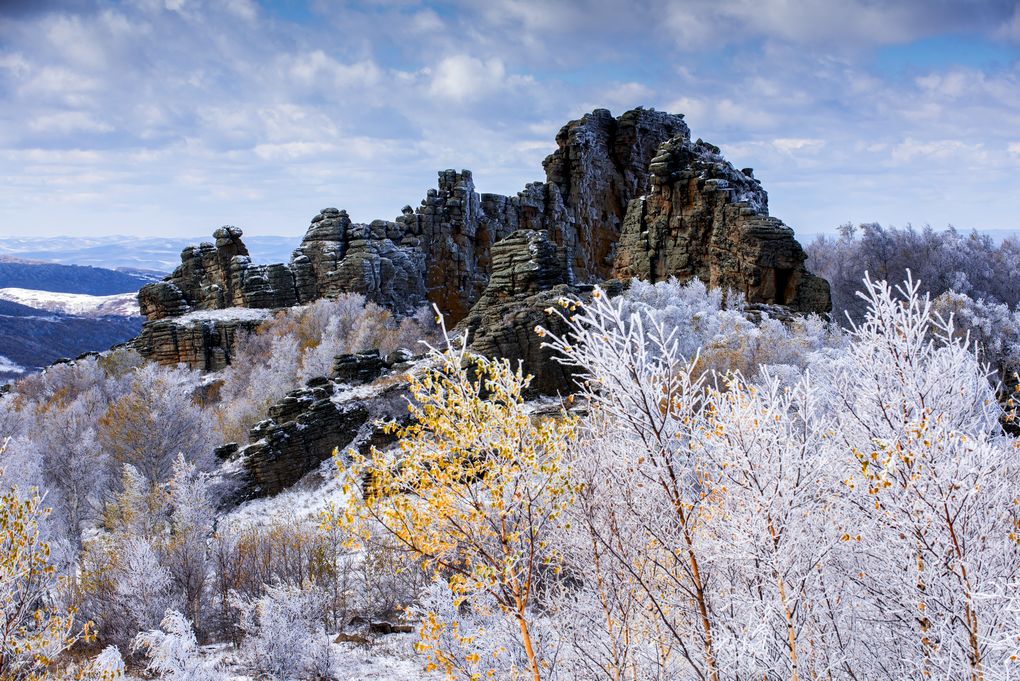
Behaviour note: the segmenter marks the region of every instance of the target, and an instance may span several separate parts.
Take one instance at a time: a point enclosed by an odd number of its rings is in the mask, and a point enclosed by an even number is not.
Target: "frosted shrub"
[[[642,327],[661,326],[675,344],[678,356],[697,359],[698,372],[716,372],[739,371],[749,377],[755,377],[762,366],[779,365],[804,368],[811,353],[845,345],[845,338],[839,328],[814,315],[795,319],[787,324],[759,313],[757,321],[745,314],[743,297],[731,292],[724,295],[720,290],[709,290],[697,278],[683,284],[671,279],[653,284],[637,280],[632,281],[628,290],[618,298],[619,320],[625,329],[632,329],[639,320]]]
[[[82,556],[82,574],[79,585],[82,612],[97,623],[102,640],[125,647],[138,632],[156,627],[167,608],[174,605],[171,575],[147,541],[138,537],[123,535],[96,539],[86,543]]]
[[[348,507],[334,514],[332,524],[351,530],[362,542],[371,542],[378,531],[447,581],[453,607],[465,601],[492,599],[492,613],[518,628],[519,636],[510,654],[515,666],[508,670],[492,669],[493,674],[525,675],[537,681],[555,651],[542,648],[535,626],[539,617],[535,604],[544,572],[556,570],[557,554],[547,541],[559,515],[572,503],[574,490],[562,458],[576,428],[576,418],[533,418],[522,397],[531,380],[507,360],[472,356],[447,338],[447,348],[430,352],[433,370],[411,378],[409,410],[413,420],[406,428],[393,423],[388,428],[402,439],[399,460],[373,447],[366,457],[351,451],[352,464],[341,472],[344,491],[351,499]],[[435,668],[453,675],[442,627],[454,626],[441,622],[438,632],[423,627],[418,647]]]
[[[249,428],[264,416],[268,407],[311,378],[330,374],[335,356],[377,348],[383,355],[402,346],[419,352],[421,340],[435,340],[437,326],[431,313],[424,309],[415,315],[399,318],[388,310],[367,301],[359,294],[342,294],[334,299],[321,299],[310,304],[281,312],[261,325],[256,333],[242,336],[237,341],[231,366],[223,374],[218,416],[223,441],[245,441]]]
[[[126,677],[126,670],[124,660],[117,646],[107,646],[95,657],[77,668],[73,665],[66,670],[72,678],[81,681],[123,681]]]
[[[295,679],[332,678],[336,676],[339,663],[337,654],[319,616],[322,609],[319,595],[288,585],[267,586],[264,596],[254,599],[240,599],[236,604],[241,613],[240,627],[244,635],[240,649],[240,654],[248,668],[260,678],[284,681]]]
[[[958,336],[967,335],[983,361],[988,362],[996,373],[999,380],[1009,385],[1016,385],[1016,376],[1020,371],[1020,312],[1012,311],[1006,304],[973,299],[968,295],[951,291],[934,298],[933,308],[937,313],[947,318],[951,315],[956,326],[955,331]]]
[[[202,658],[191,623],[177,610],[167,610],[160,624],[161,630],[146,631],[137,635],[132,644],[133,652],[141,654],[147,660],[146,671],[160,679],[168,681],[217,681],[224,678],[224,674],[211,662]]]

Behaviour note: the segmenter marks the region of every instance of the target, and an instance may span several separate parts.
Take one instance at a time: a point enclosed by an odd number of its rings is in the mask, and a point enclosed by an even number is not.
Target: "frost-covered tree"
[[[865,274],[887,281],[903,281],[909,269],[933,297],[950,290],[968,295],[973,299],[1005,304],[1014,309],[1020,302],[1020,284],[1014,274],[1020,267],[1020,241],[1012,237],[997,243],[988,235],[960,233],[951,226],[941,232],[926,226],[918,230],[908,224],[905,228],[887,227],[874,223],[855,226],[849,223],[840,227],[838,238],[821,237],[807,246],[809,269],[829,280],[832,293],[834,318],[841,324],[846,322],[845,310],[857,322],[861,322],[867,310],[867,303],[855,295]]]
[[[193,398],[200,378],[198,372],[177,368],[166,368],[152,363],[133,371],[129,392],[111,403],[97,423],[99,442],[115,471],[125,464],[131,464],[146,478],[154,483],[166,482],[172,473],[174,462],[180,454],[203,470],[211,468],[213,461],[212,452],[217,443],[213,425]]]
[[[676,329],[657,320],[625,311],[625,301],[609,302],[601,289],[595,289],[591,305],[562,300],[567,331],[561,338],[537,329],[567,365],[577,369],[583,382],[582,392],[603,427],[595,437],[607,451],[599,457],[604,467],[596,476],[611,482],[590,493],[613,499],[603,509],[591,504],[587,530],[604,554],[627,572],[629,586],[637,590],[646,610],[661,627],[661,634],[689,665],[685,672],[717,681],[721,674],[717,639],[723,635],[710,595],[709,550],[701,532],[713,515],[711,500],[704,492],[706,469],[697,440],[701,432],[711,427],[706,411],[704,377],[681,353]]]
[[[78,624],[73,610],[59,609],[53,599],[59,578],[50,562],[50,548],[40,533],[40,524],[49,512],[39,494],[33,490],[23,494],[17,487],[8,487],[0,495],[0,678],[16,681],[43,678],[47,670],[59,656],[80,640],[92,640],[92,627],[90,623]]]
[[[298,589],[292,585],[269,585],[261,597],[254,599],[238,599],[235,605],[241,612],[240,627],[244,635],[240,648],[240,654],[247,666],[261,678],[282,681],[294,679],[335,678],[339,663],[336,651],[319,615],[322,610],[319,595],[312,591]]]
[[[1016,386],[1020,372],[1020,311],[1012,310],[1006,304],[981,300],[975,300],[966,294],[950,291],[940,295],[932,301],[933,310],[944,318],[952,317],[954,324],[954,333],[962,338],[968,338],[983,361],[988,363],[996,373],[999,380],[1009,386]]]
[[[952,323],[933,316],[929,298],[919,294],[919,284],[909,280],[896,291],[884,283],[865,282],[869,315],[854,331],[848,353],[831,367],[834,454],[854,457],[855,465],[847,472],[846,493],[855,513],[842,520],[861,547],[846,554],[848,596],[858,599],[860,615],[843,628],[856,644],[851,656],[861,670],[891,678],[1007,678],[1020,644],[1016,605],[1020,548],[1015,535],[1019,510],[1016,492],[1020,463],[1016,442],[1005,439],[999,427],[1000,411],[985,371],[964,340],[955,334]]]
[[[100,640],[126,647],[138,632],[156,628],[166,609],[178,604],[172,590],[172,579],[169,571],[161,562],[149,542],[142,538],[126,535],[96,538],[85,544],[81,559],[81,572],[77,586],[77,595],[81,612],[96,622]]]
[[[147,661],[146,670],[160,679],[171,681],[216,681],[223,678],[224,674],[210,661],[201,656],[195,634],[190,623],[184,615],[176,610],[168,609],[160,623],[161,629],[146,631],[137,635],[131,644],[133,652],[143,655]]]
[[[185,616],[202,632],[211,568],[208,544],[212,532],[215,515],[209,480],[195,465],[187,462],[180,454],[173,467],[172,476],[165,493],[169,509],[169,523],[166,531],[156,536],[164,538],[160,551],[173,581],[174,590],[183,598]]]
[[[910,279],[899,291],[867,281],[865,320],[851,330],[845,349],[824,348],[805,357],[810,374],[781,382],[766,369],[755,379],[716,376],[711,385],[693,371],[698,359],[682,357],[677,330],[596,290],[590,302],[564,301],[567,333],[548,341],[586,380],[582,393],[592,410],[570,463],[580,490],[569,516],[577,529],[562,528],[566,569],[577,575],[573,606],[564,606],[560,616],[585,622],[586,629],[563,628],[575,640],[573,660],[598,677],[737,678],[1008,678],[1017,655],[1018,503],[1018,447],[999,428],[1000,411],[985,369],[951,324],[940,320]]]
[[[381,528],[401,549],[411,553],[448,583],[454,606],[486,601],[518,629],[517,650],[509,650],[505,660],[485,660],[494,674],[525,674],[536,681],[540,680],[553,652],[539,648],[534,628],[542,572],[555,570],[557,553],[548,541],[557,518],[571,502],[573,489],[561,459],[576,427],[574,418],[532,418],[522,396],[530,380],[506,361],[472,357],[448,344],[446,351],[433,351],[434,369],[411,379],[411,426],[388,426],[401,440],[399,458],[374,449],[366,459],[353,454],[353,463],[342,473],[351,504],[340,511],[333,522],[356,529],[364,540],[371,540],[373,528]],[[455,658],[444,646],[444,633],[453,623],[438,620],[434,613],[425,617],[436,624],[422,627],[418,650],[428,655],[431,667],[453,676],[471,678],[470,673],[455,664]],[[363,479],[368,480],[362,494],[358,491]],[[517,660],[524,660],[525,668],[516,667]],[[497,666],[504,661],[510,666],[502,669]]]

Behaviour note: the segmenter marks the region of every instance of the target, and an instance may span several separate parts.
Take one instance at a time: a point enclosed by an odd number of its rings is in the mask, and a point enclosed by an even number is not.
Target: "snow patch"
[[[181,316],[176,321],[182,325],[212,321],[263,321],[272,316],[273,310],[234,307],[230,308],[211,310],[197,310]]]
[[[104,296],[54,292],[11,287],[9,288],[0,288],[0,299],[28,306],[37,309],[69,315],[90,317],[103,316],[141,316],[136,293],[127,293]]]
[[[15,363],[8,358],[0,354],[0,373],[22,374],[25,373],[26,369]]]

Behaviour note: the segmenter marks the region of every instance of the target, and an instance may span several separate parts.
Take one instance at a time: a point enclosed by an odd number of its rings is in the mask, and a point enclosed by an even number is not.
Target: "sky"
[[[416,207],[442,168],[471,168],[478,191],[512,194],[545,175],[540,167],[562,125],[598,107],[619,113],[639,105],[684,114],[693,134],[717,145],[736,167],[753,167],[769,193],[771,212],[801,233],[830,232],[846,221],[988,230],[1020,230],[1020,1],[880,0],[359,0],[0,0],[0,236],[207,235],[220,224],[238,225],[248,234],[300,235],[321,207],[345,207],[355,221],[395,218],[406,203]]]

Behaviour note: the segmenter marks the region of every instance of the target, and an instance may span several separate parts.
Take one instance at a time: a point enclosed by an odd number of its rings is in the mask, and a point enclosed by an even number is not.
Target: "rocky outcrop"
[[[743,294],[749,302],[785,305],[797,311],[827,313],[831,307],[827,282],[805,270],[805,255],[791,228],[768,214],[767,195],[750,169],[739,170],[723,159],[716,146],[680,137],[663,144],[650,166],[653,187],[647,195],[632,201],[628,207],[613,272],[616,278],[636,278],[655,282],[671,277],[685,280],[697,277],[712,287],[731,289]]]
[[[805,257],[790,228],[768,214],[767,195],[749,169],[738,170],[723,159],[716,146],[692,140],[683,116],[638,108],[616,118],[602,108],[565,125],[556,137],[557,149],[544,160],[545,181],[530,183],[515,196],[477,193],[471,171],[444,170],[416,209],[406,205],[395,220],[353,223],[345,211],[328,207],[315,216],[289,264],[253,265],[235,227],[225,227],[215,232],[215,242],[184,250],[181,264],[168,279],[141,289],[140,306],[151,323],[201,310],[284,307],[352,291],[402,314],[429,302],[436,304],[449,322],[471,331],[473,347],[481,352],[524,360],[539,385],[563,390],[559,367],[548,367],[532,330],[541,310],[561,293],[608,279],[703,278],[708,284],[741,291],[751,303],[781,304],[802,312],[829,310],[828,285],[804,269]],[[173,326],[147,326],[154,357],[186,356],[190,364],[209,353],[197,338],[172,334]],[[219,353],[204,365],[220,366]],[[213,328],[210,348],[220,348]]]
[[[608,110],[598,109],[564,126],[556,137],[558,149],[543,161],[549,187],[547,204],[551,209],[561,200],[565,209],[565,219],[551,221],[551,230],[555,241],[571,253],[574,274],[578,281],[594,281],[607,278],[612,272],[615,249],[629,201],[647,192],[649,188],[649,164],[660,144],[671,138],[689,139],[689,130],[682,116],[638,108],[615,118]]]
[[[404,242],[404,228],[399,223],[380,220],[367,224],[350,224],[347,229],[347,249],[332,271],[326,272],[319,285],[322,296],[333,297],[342,293],[358,293],[364,295],[366,299],[402,313],[410,313],[426,302],[424,279],[425,265],[424,255],[418,247]]]
[[[493,270],[492,246],[517,229],[545,230],[564,252],[578,281],[596,281],[610,274],[614,249],[629,200],[648,190],[648,164],[659,143],[676,135],[689,135],[682,116],[636,108],[615,119],[607,110],[598,110],[564,126],[557,137],[558,149],[545,160],[546,181],[529,184],[514,197],[476,192],[471,171],[441,170],[437,188],[429,190],[417,210],[406,205],[395,221],[376,220],[368,224],[352,223],[345,211],[326,207],[313,220],[289,264],[253,265],[235,227],[223,227],[215,232],[215,241],[184,250],[181,264],[167,280],[145,286],[140,293],[141,310],[150,321],[193,311],[235,307],[280,308],[350,291],[363,294],[370,300],[404,313],[428,302],[436,303],[452,324],[463,319],[485,290]]]
[[[254,333],[260,324],[269,316],[270,312],[245,309],[213,312],[199,311],[173,318],[161,318],[144,323],[141,333],[131,344],[145,359],[169,366],[182,364],[194,369],[205,371],[217,371],[230,364],[236,338],[242,333]]]
[[[569,370],[553,360],[552,351],[542,347],[542,339],[534,332],[537,325],[551,327],[555,333],[565,331],[558,326],[559,318],[545,312],[563,296],[577,296],[580,290],[572,285],[573,274],[564,248],[555,246],[547,232],[535,230],[518,230],[493,247],[493,276],[483,295],[457,329],[467,334],[470,350],[486,356],[506,358],[521,363],[525,371],[533,375],[531,390],[546,394],[571,391],[572,383]]]
[[[270,309],[288,307],[347,292],[363,294],[367,299],[400,312],[410,312],[425,303],[424,257],[420,250],[404,242],[404,228],[397,223],[378,220],[368,225],[351,223],[346,212],[327,207],[314,217],[300,246],[295,251],[289,264],[253,265],[241,238],[242,230],[231,226],[222,227],[214,232],[215,242],[187,248],[181,254],[182,264],[165,280],[144,286],[138,294],[142,313],[151,321],[183,315],[196,310],[217,310],[233,308]]]
[[[359,353],[339,355],[334,360],[332,376],[338,382],[353,385],[368,383],[381,375],[387,367],[378,350],[370,350]]]
[[[218,457],[229,462],[225,481],[228,492],[223,503],[227,507],[252,499],[277,494],[317,469],[332,456],[334,449],[341,451],[353,447],[366,454],[370,445],[387,446],[395,439],[378,425],[382,421],[407,418],[408,382],[400,380],[382,382],[366,390],[350,391],[351,386],[369,382],[388,372],[407,370],[408,354],[395,352],[383,360],[377,354],[363,353],[359,355],[345,355],[337,358],[337,365],[348,367],[361,363],[363,370],[355,376],[318,377],[309,380],[305,387],[290,392],[281,401],[269,408],[267,417],[249,430],[249,444],[230,443],[215,451]]]
[[[507,197],[491,194],[479,195],[475,190],[471,172],[466,170],[458,172],[452,169],[439,172],[438,189],[430,189],[415,212],[408,205],[397,220],[408,232],[416,235],[426,258],[425,285],[429,301],[437,305],[454,323],[464,317],[485,288],[490,270],[490,250],[493,244],[514,229],[518,219],[517,209]]]

